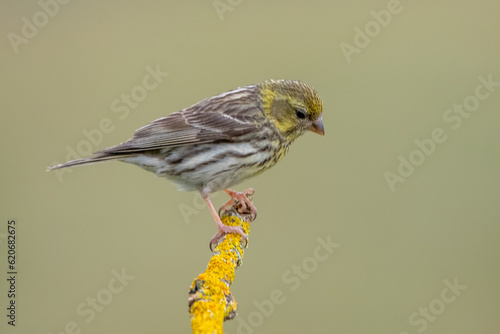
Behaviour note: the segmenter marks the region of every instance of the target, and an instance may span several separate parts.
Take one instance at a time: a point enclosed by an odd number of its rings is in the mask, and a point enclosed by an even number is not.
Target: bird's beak
[[[320,117],[311,123],[311,127],[310,130],[318,134],[323,135],[324,135],[324,128],[322,120],[322,119],[321,115]]]

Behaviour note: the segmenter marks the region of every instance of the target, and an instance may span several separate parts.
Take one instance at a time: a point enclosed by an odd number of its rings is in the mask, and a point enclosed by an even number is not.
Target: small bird
[[[311,131],[324,136],[322,117],[323,104],[317,92],[304,82],[288,80],[269,80],[262,83],[238,88],[201,101],[187,108],[158,119],[136,131],[131,139],[118,145],[94,153],[93,157],[75,160],[47,168],[50,170],[115,160],[131,163],[174,182],[182,191],[199,191],[218,226],[218,233],[211,239],[210,248],[223,233],[239,233],[246,242],[247,238],[241,227],[223,225],[210,199],[210,194],[223,189],[232,199],[222,207],[224,208],[238,200],[256,217],[256,209],[247,196],[252,190],[237,192],[229,188],[273,166],[285,156],[291,143],[306,131]]]

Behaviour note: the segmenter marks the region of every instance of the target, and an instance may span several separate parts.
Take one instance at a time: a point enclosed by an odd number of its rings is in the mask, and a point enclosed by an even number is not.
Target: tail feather
[[[65,163],[47,167],[47,171],[49,171],[63,168],[79,166],[83,165],[87,165],[104,162],[111,160],[119,160],[131,156],[130,154],[120,155],[100,154],[102,155],[95,156],[95,157],[79,159],[70,161]]]

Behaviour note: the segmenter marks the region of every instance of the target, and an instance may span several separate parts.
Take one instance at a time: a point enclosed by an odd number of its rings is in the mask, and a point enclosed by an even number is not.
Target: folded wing
[[[244,105],[240,105],[230,109],[226,108],[223,112],[212,110],[187,109],[156,120],[149,124],[137,130],[132,138],[126,142],[96,153],[101,154],[127,154],[172,147],[214,142],[222,140],[230,140],[243,135],[256,131],[265,119],[260,109],[254,106]]]

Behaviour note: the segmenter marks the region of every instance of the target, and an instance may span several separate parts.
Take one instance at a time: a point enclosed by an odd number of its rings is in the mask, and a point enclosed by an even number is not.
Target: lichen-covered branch
[[[233,282],[235,275],[235,269],[241,265],[243,260],[244,250],[246,243],[239,234],[230,233],[224,235],[220,238],[213,255],[208,264],[206,271],[198,276],[193,282],[190,287],[188,304],[191,317],[191,324],[193,332],[197,334],[202,333],[219,334],[223,333],[223,321],[235,318],[237,314],[237,304],[230,291],[230,287]],[[221,214],[221,220],[225,225],[241,226],[247,235],[249,235],[249,224],[253,217],[246,212],[242,212],[242,203],[236,202],[233,206]]]

